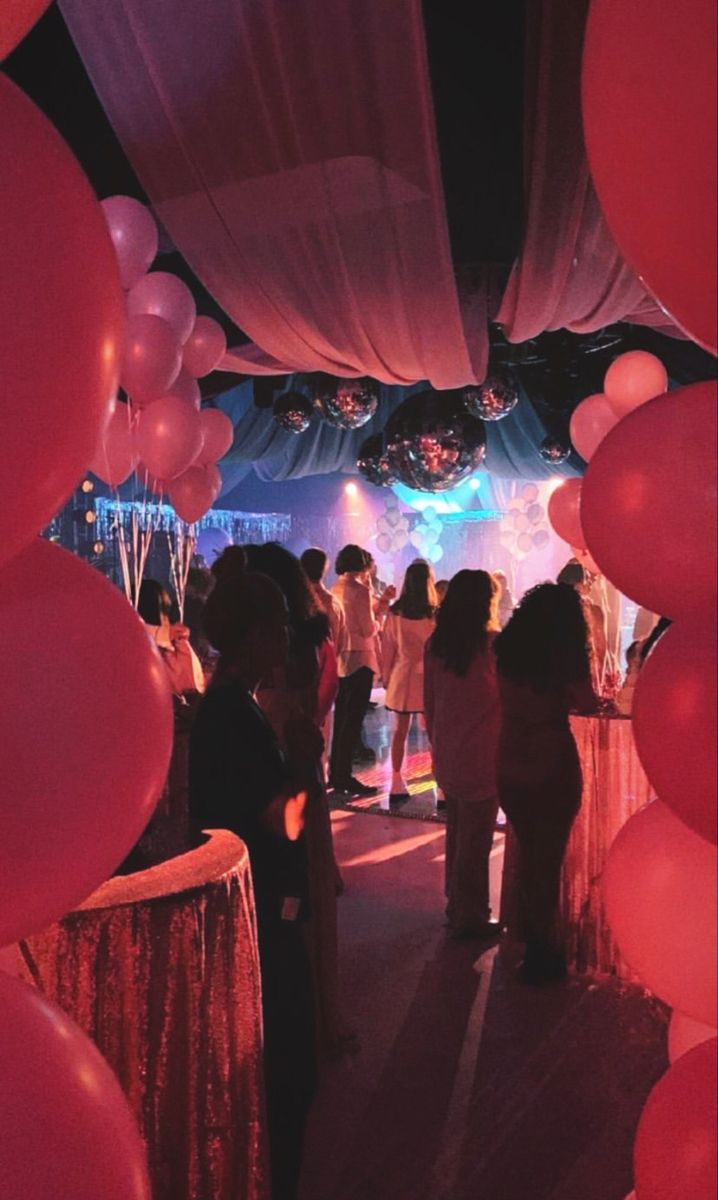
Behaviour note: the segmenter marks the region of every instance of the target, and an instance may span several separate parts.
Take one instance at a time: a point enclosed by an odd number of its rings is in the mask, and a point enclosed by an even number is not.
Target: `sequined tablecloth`
[[[636,979],[621,957],[606,920],[601,900],[600,881],[609,848],[619,830],[653,795],[634,746],[631,721],[625,718],[601,716],[597,717],[571,717],[571,724],[582,766],[583,790],[581,809],[575,821],[564,861],[561,890],[560,913],[561,935],[570,968],[580,973],[596,974],[607,973],[631,980]],[[503,951],[510,958],[515,944],[517,920],[518,847],[509,825],[506,838],[501,903],[501,919],[507,930]]]
[[[269,1195],[261,1061],[261,994],[253,898],[247,852],[242,842],[228,832],[213,831],[203,846],[151,869],[108,881],[78,909],[22,946],[26,967],[36,983],[92,1038],[115,1071],[135,1111],[148,1148],[154,1200],[267,1200]]]
[[[653,794],[636,752],[630,718],[600,717],[571,717],[571,725],[580,757],[583,775],[583,791],[581,809],[574,824],[564,863],[561,899],[561,918],[569,963],[579,972],[612,973],[628,979],[634,978],[621,957],[606,920],[601,899],[601,876],[609,849],[618,832],[631,816],[648,802]]]

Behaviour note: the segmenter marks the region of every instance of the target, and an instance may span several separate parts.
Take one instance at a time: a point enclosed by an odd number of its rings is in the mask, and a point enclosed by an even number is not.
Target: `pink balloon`
[[[697,1046],[716,1037],[718,1030],[695,1020],[674,1009],[669,1025],[668,1036],[668,1045],[669,1059],[672,1063]]]
[[[149,314],[141,314],[130,317],[127,324],[120,380],[123,388],[139,406],[145,405],[154,399],[165,394],[177,378],[182,362],[181,349],[173,330],[162,318]]]
[[[632,350],[621,355],[610,365],[604,380],[605,397],[609,409],[616,419],[620,419],[649,400],[661,395],[668,390],[668,376],[663,363],[655,356],[643,350]]]
[[[540,549],[546,546],[549,540],[549,534],[547,530],[543,529],[540,529],[533,533],[532,538],[533,545],[537,548]]]
[[[685,0],[603,0],[591,0],[585,37],[582,80],[584,128],[591,172],[605,216],[624,258],[663,306],[690,336],[715,352],[718,347],[716,291],[716,210],[718,206],[716,162],[716,0],[691,0],[689,21]]]
[[[214,319],[204,316],[198,316],[191,333],[184,346],[183,361],[185,367],[194,377],[201,377],[210,373],[218,366],[226,351],[226,338],[221,326]]]
[[[695,1048],[678,1060],[659,1081],[651,1093],[641,1116],[634,1149],[634,1172],[637,1200],[716,1200],[718,1168],[718,1042],[714,1039]]]
[[[234,436],[234,427],[229,417],[219,409],[208,408],[201,411],[200,415],[204,439],[204,443],[197,461],[197,465],[205,465],[215,462],[225,455],[232,445]]]
[[[570,438],[574,447],[586,462],[590,461],[597,447],[609,431],[617,422],[618,418],[603,394],[593,394],[582,401],[574,411],[570,420]]]
[[[5,705],[0,759],[3,787],[0,811],[0,875],[4,895],[0,910],[0,946],[40,930],[86,898],[120,863],[146,826],[163,786],[171,751],[173,724],[171,698],[163,665],[144,628],[122,593],[97,571],[52,543],[38,539],[4,568],[0,593],[0,627],[13,633],[6,638],[3,654],[4,689],[13,702]]]
[[[116,195],[103,200],[101,204],[117,257],[122,285],[126,289],[132,288],[148,270],[158,251],[158,230],[154,217],[145,205],[128,196]]]
[[[45,116],[5,75],[0,75],[0,280],[0,376],[4,394],[0,450],[0,563],[9,559],[31,541],[62,506],[83,477],[108,420],[117,385],[125,319],[116,259],[100,207],[77,161]]]
[[[610,850],[603,876],[603,895],[609,922],[624,956],[646,986],[667,1003],[699,1021],[717,1026],[717,899],[716,848],[691,831],[658,799],[633,816],[619,833]]]
[[[136,466],[137,458],[132,429],[131,413],[128,405],[118,400],[112,414],[108,426],[89,468],[98,478],[111,487],[117,487],[129,478]]]
[[[96,1047],[67,1016],[36,989],[0,973],[0,1058],[3,1068],[0,1096],[0,1126],[3,1132],[0,1172],[3,1200],[45,1200],[52,1195],[75,1200],[151,1200],[143,1142],[120,1085]]]
[[[177,514],[181,519],[191,524],[201,519],[213,505],[216,495],[214,478],[206,468],[198,466],[192,466],[169,485],[169,499]]]
[[[202,426],[199,413],[181,400],[171,396],[167,396],[155,401],[139,414],[135,439],[136,452],[152,476],[165,480],[171,480],[181,474],[193,463],[202,449]]]
[[[180,371],[176,379],[166,394],[180,399],[198,411],[201,409],[201,395],[200,388],[195,378],[183,367]]]
[[[716,605],[717,484],[715,450],[717,430],[718,385],[712,381],[692,385],[650,401],[627,416],[608,434],[589,465],[581,494],[581,519],[586,543],[602,572],[625,595],[651,611],[674,617],[705,612]]]
[[[524,553],[528,553],[533,548],[534,542],[531,534],[527,532],[523,532],[518,535],[517,543],[518,549]]]
[[[180,344],[184,344],[192,332],[196,318],[196,305],[191,292],[184,282],[169,272],[155,271],[145,275],[136,283],[127,295],[127,309],[129,315],[152,314],[165,320],[172,328]]]
[[[687,826],[709,841],[718,842],[718,788],[716,742],[718,715],[716,664],[718,658],[715,613],[702,622],[680,622],[670,627],[652,650],[639,675],[633,706],[633,725],[637,750],[647,775],[660,797]]]
[[[582,480],[578,478],[572,478],[567,480],[553,491],[548,501],[548,514],[549,520],[555,532],[570,545],[585,548],[585,542],[581,523],[580,510],[582,490]]]

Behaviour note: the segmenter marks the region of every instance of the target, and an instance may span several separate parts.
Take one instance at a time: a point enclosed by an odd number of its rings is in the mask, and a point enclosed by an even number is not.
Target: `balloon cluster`
[[[406,516],[401,513],[397,500],[392,496],[387,499],[385,512],[377,519],[377,534],[376,545],[379,552],[383,554],[391,555],[399,553],[409,543],[409,522]]]
[[[476,470],[483,460],[486,446],[486,436],[483,423],[470,415],[465,408],[461,391],[439,392],[428,390],[407,398],[396,410],[386,426],[387,455],[389,463],[400,482],[416,490],[432,493],[439,493],[454,488]]]
[[[517,405],[519,398],[519,390],[515,379],[507,371],[496,371],[489,374],[482,384],[464,389],[464,403],[468,412],[474,417],[486,421],[498,421],[509,415]]]
[[[121,592],[83,561],[38,536],[77,486],[107,425],[124,347],[126,314],[117,263],[103,213],[76,159],[43,113],[4,75],[0,75],[0,228],[0,371],[6,391],[0,459],[0,622],[11,634],[3,648],[5,708],[0,764],[4,784],[0,805],[0,948],[8,946],[60,919],[113,873],[144,829],[163,787],[172,748],[172,703],[164,671],[145,629]],[[0,1126],[3,1132],[1,1175],[3,1200],[43,1200],[53,1178],[72,1200],[148,1200],[150,1192],[141,1140],[122,1092],[106,1063],[80,1030],[38,992],[0,970]],[[0,56],[20,40],[43,6],[33,0],[17,0],[0,19]]]
[[[340,429],[349,430],[360,428],[368,422],[377,411],[379,400],[379,390],[377,382],[367,377],[356,379],[334,379],[329,377],[314,385],[314,404],[320,415],[330,424]]]
[[[273,405],[273,415],[277,424],[286,431],[298,434],[306,431],[310,424],[313,412],[311,403],[302,393],[295,390],[290,390],[278,396]]]
[[[638,755],[659,798],[627,822],[611,848],[602,880],[609,923],[627,961],[652,992],[674,1007],[672,1028],[675,1062],[650,1095],[639,1125],[634,1155],[637,1200],[714,1196],[716,1164],[716,1035],[718,998],[716,949],[717,829],[716,730],[718,711],[716,680],[717,481],[714,448],[718,434],[718,387],[714,381],[694,384],[667,394],[663,364],[643,351],[620,356],[607,371],[602,395],[589,397],[574,413],[571,438],[589,463],[585,478],[569,480],[553,493],[549,506],[550,521],[561,537],[593,559],[598,568],[625,596],[674,622],[651,651],[637,679],[632,720]],[[663,1187],[668,1167],[663,1148],[671,1137],[671,1188]],[[705,1102],[696,1108],[696,1094]]]
[[[198,379],[216,369],[226,349],[226,337],[216,320],[198,314],[190,289],[177,277],[164,271],[148,271],[158,249],[158,227],[148,208],[128,196],[112,196],[101,204],[115,251],[125,298],[127,318],[120,367],[120,383],[128,398],[128,404],[118,400],[91,463],[91,470],[108,485],[116,488],[136,470],[140,483],[151,491],[167,494],[179,517],[191,524],[210,508],[221,489],[221,477],[215,463],[232,446],[233,428],[228,416],[215,409],[202,410]]]
[[[397,477],[391,465],[386,450],[386,440],[383,432],[369,437],[361,445],[357,461],[357,467],[362,477],[375,486],[384,487],[392,486],[397,481]]]
[[[541,550],[548,544],[550,536],[544,506],[540,503],[539,487],[534,483],[526,483],[522,488],[520,494],[513,499],[508,513],[501,522],[499,532],[501,542],[517,559],[522,560],[536,550]]]
[[[651,1093],[640,1120],[634,1150],[636,1200],[715,1200],[718,1171],[718,1082],[716,922],[717,861],[716,700],[716,410],[718,391],[715,382],[695,384],[666,395],[661,365],[625,356],[614,363],[604,382],[606,398],[618,421],[595,449],[585,429],[590,459],[581,494],[579,514],[588,549],[611,581],[633,600],[675,621],[655,645],[638,676],[632,720],[639,757],[660,798],[630,819],[613,844],[604,873],[604,898],[609,919],[624,956],[650,989],[673,1006],[671,1050],[679,1055]],[[590,166],[604,213],[621,252],[659,302],[692,337],[714,351],[718,348],[716,278],[716,9],[712,0],[696,0],[686,24],[684,4],[671,0],[661,5],[661,20],[648,25],[653,7],[648,0],[622,4],[594,0],[590,8],[583,59],[583,113]],[[647,184],[658,172],[680,182],[674,188],[660,189],[647,207]],[[630,127],[619,126],[628,111]]]
[[[410,541],[424,558],[433,564],[438,563],[443,557],[444,552],[443,547],[439,544],[443,527],[439,516],[435,508],[430,505],[423,509],[420,522],[416,524],[410,535]]]

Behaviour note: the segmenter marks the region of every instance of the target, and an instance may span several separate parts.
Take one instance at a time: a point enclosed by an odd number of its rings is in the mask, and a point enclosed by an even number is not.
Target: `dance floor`
[[[637,1119],[651,1085],[665,1069],[666,1013],[640,990],[611,981],[576,980],[542,989],[522,987],[495,949],[482,954],[477,943],[452,941],[443,926],[443,829],[424,820],[397,820],[343,808],[332,813],[336,847],[347,889],[340,901],[342,986],[345,1014],[358,1034],[359,1052],[331,1065],[325,1072],[310,1123],[302,1200],[623,1200],[631,1188],[631,1147]],[[492,858],[492,903],[497,909],[504,839],[497,835]],[[386,715],[379,709],[370,720],[372,740],[383,758],[387,742]],[[415,737],[416,772],[412,771],[420,789],[423,749]],[[381,765],[360,777],[377,778]]]

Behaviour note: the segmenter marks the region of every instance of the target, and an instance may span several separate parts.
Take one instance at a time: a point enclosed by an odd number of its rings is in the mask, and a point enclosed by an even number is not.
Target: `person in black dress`
[[[273,1200],[296,1200],[305,1126],[315,1087],[314,1008],[310,966],[302,926],[307,918],[308,879],[303,830],[304,793],[298,792],[289,767],[270,724],[252,697],[260,678],[285,663],[288,647],[288,615],[285,601],[277,585],[263,575],[246,571],[245,555],[233,547],[214,564],[215,586],[205,605],[204,624],[209,641],[221,654],[214,678],[199,707],[191,736],[189,770],[190,816],[199,829],[224,828],[235,832],[246,844],[250,857],[255,897],[263,992],[264,1056]]]

